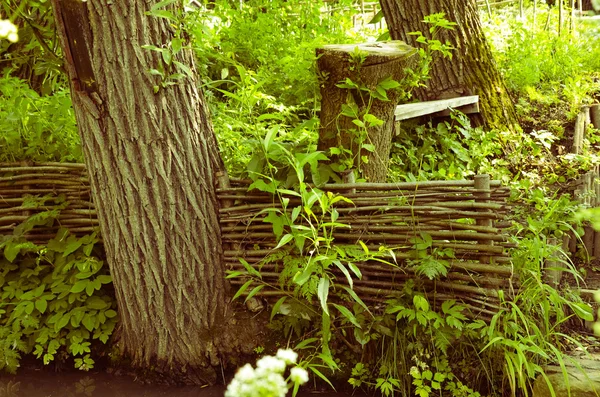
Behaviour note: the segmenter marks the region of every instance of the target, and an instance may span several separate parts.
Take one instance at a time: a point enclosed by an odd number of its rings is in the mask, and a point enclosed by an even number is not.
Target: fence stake
[[[228,175],[226,171],[219,171],[215,174],[217,181],[217,186],[221,189],[230,188],[230,181]],[[230,207],[234,205],[234,201],[231,199],[222,199],[217,196],[219,203],[220,208],[226,208]],[[231,244],[227,243],[222,243],[223,250],[227,250],[232,248]]]
[[[490,174],[483,174],[481,175],[476,175],[474,178],[474,186],[476,190],[480,191],[474,194],[477,198],[476,202],[487,202],[490,197]],[[480,219],[476,220],[476,224],[480,226],[492,227],[492,219]],[[493,260],[491,256],[485,255],[480,256],[480,261],[483,263],[491,263]],[[488,240],[482,240],[479,244],[489,245],[493,245],[493,242]],[[481,212],[491,212],[488,210],[484,210]]]

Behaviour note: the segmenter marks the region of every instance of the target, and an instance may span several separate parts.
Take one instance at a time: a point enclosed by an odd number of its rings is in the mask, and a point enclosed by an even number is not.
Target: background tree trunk
[[[430,39],[429,25],[422,22],[425,16],[444,11],[447,20],[458,23],[453,30],[441,30],[438,39],[443,42],[447,41],[454,47],[452,60],[435,54],[431,67],[430,80],[426,82],[428,88],[416,90],[415,96],[421,101],[450,98],[460,96],[479,95],[481,114],[485,123],[491,128],[514,129],[518,124],[514,108],[483,32],[475,0],[380,0],[382,10],[392,38],[398,40],[403,40],[410,45],[419,46],[415,36],[408,34],[417,30]]]
[[[216,377],[212,366],[218,365],[226,325],[227,285],[225,281],[214,176],[223,166],[203,97],[198,90],[195,76],[187,77],[155,93],[152,88],[161,81],[148,71],[164,66],[159,53],[141,48],[146,43],[166,48],[175,35],[167,19],[145,15],[154,2],[145,0],[109,1],[52,0],[71,83],[72,97],[108,260],[117,296],[121,319],[120,346],[135,366],[147,366],[189,383],[214,383]],[[183,49],[173,57],[180,62],[194,68],[192,51]]]
[[[317,49],[318,67],[320,74],[326,77],[320,88],[322,99],[321,103],[319,140],[318,149],[327,152],[331,148],[344,148],[350,153],[330,157],[334,161],[342,159],[347,155],[354,158],[353,165],[368,182],[385,182],[386,179],[395,120],[394,111],[398,103],[399,94],[398,90],[388,90],[386,94],[389,100],[372,99],[366,90],[343,88],[337,86],[348,79],[359,85],[374,91],[387,77],[399,82],[405,77],[404,69],[413,67],[417,65],[416,49],[398,41],[385,43],[367,44],[330,45]],[[367,112],[383,121],[382,125],[368,127],[366,131],[367,137],[363,137],[364,142],[360,142],[357,121],[362,121]],[[357,118],[342,115],[342,106],[355,103],[359,114]],[[356,47],[365,56],[361,64],[356,64],[352,57],[356,52]],[[362,149],[362,144],[372,144],[374,148],[373,152]],[[367,162],[360,160],[364,156]]]

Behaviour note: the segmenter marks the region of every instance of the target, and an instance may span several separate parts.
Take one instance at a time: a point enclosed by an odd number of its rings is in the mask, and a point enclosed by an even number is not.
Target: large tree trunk
[[[147,44],[166,47],[175,36],[167,19],[144,15],[155,2],[146,0],[110,1],[52,0],[71,83],[72,97],[107,256],[117,295],[121,319],[120,346],[135,366],[145,366],[192,383],[213,383],[216,377],[212,367],[218,364],[226,329],[227,285],[225,281],[214,176],[223,166],[204,100],[194,76],[189,76],[155,93],[153,87],[161,81],[149,73],[149,69],[159,69],[162,62],[158,53],[140,47]],[[183,48],[173,59],[193,68],[192,52]]]
[[[416,97],[422,101],[470,95],[479,95],[481,112],[484,121],[490,128],[511,129],[518,125],[514,108],[483,32],[475,0],[380,0],[383,13],[393,39],[402,40],[413,46],[419,46],[414,35],[408,33],[418,31],[431,39],[430,26],[422,22],[426,16],[436,13],[444,12],[448,20],[458,23],[453,30],[442,30],[437,38],[443,42],[447,41],[454,47],[452,59],[436,55],[431,66],[430,77],[426,89],[417,90]]]
[[[362,177],[371,182],[386,182],[395,119],[394,112],[398,101],[399,93],[396,89],[387,91],[387,101],[371,97],[366,91],[337,87],[348,79],[373,91],[388,77],[400,82],[405,76],[405,69],[413,67],[417,64],[416,50],[400,41],[392,42],[368,44],[329,45],[317,49],[318,67],[321,75],[326,76],[320,88],[322,98],[320,117],[321,124],[319,136],[318,150],[327,151],[331,148],[344,148],[353,159],[352,163]],[[361,133],[354,121],[362,121],[367,112],[383,121],[383,124],[371,126]],[[350,103],[356,105],[358,112],[357,118],[342,115],[342,107]],[[356,53],[356,48],[364,54],[364,61],[359,65],[355,65],[351,55]],[[364,144],[372,145],[375,150],[369,151],[363,149]],[[332,160],[340,160],[345,156],[332,156]]]

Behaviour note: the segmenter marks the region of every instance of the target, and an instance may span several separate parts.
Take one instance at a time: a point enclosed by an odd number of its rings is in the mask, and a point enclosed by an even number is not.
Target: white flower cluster
[[[13,43],[18,41],[18,37],[17,28],[12,22],[8,20],[4,20],[0,19],[0,39],[5,38],[6,38]]]
[[[287,366],[295,364],[297,359],[297,353],[290,349],[280,349],[275,357],[270,356],[266,356],[258,360],[255,369],[249,363],[240,368],[232,381],[229,385],[224,397],[285,397],[289,388],[294,384],[302,384],[308,382],[308,374],[305,369],[298,367],[293,367],[290,372],[291,385],[290,386],[283,376]]]

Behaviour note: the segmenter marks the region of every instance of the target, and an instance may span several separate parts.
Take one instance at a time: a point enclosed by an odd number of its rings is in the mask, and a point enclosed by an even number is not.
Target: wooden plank
[[[479,113],[480,111],[479,107],[479,103],[475,103],[475,104],[460,106],[451,109],[458,110],[464,114],[470,114]],[[436,117],[448,116],[450,115],[452,110],[450,109],[449,109],[444,110],[439,112],[433,113],[432,112],[431,116]]]
[[[478,104],[479,96],[474,96],[460,97],[447,99],[423,102],[400,105],[396,107],[395,116],[396,121],[404,120],[444,111],[453,108],[457,108],[463,106]]]

